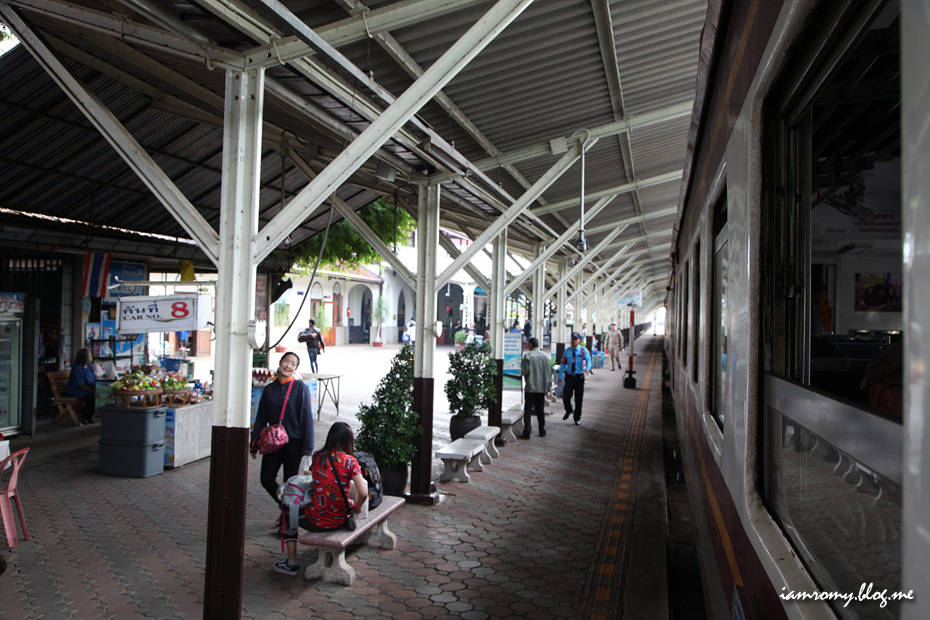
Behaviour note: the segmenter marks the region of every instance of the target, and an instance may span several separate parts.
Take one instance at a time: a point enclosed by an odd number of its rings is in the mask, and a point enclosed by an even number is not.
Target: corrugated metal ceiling
[[[663,279],[674,215],[651,216],[676,206],[685,154],[706,0],[536,0],[458,75],[376,157],[350,178],[338,194],[356,209],[378,197],[398,195],[409,208],[409,192],[396,186],[422,181],[431,164],[415,145],[431,137],[452,144],[459,157],[488,164],[481,175],[447,180],[442,225],[477,234],[561,156],[544,148],[505,167],[493,163],[519,151],[630,119],[630,132],[604,134],[586,155],[586,195],[641,181],[644,187],[618,194],[606,209],[586,223],[591,248],[609,232],[610,223],[645,215],[591,262],[591,272],[625,242],[650,235],[627,251],[645,251],[637,267],[646,281]],[[109,108],[213,226],[218,226],[222,142],[223,50],[250,50],[280,23],[262,0],[115,1],[2,0],[66,59],[69,67]],[[4,84],[0,116],[0,207],[184,238],[182,229],[24,49],[0,57],[0,76]],[[324,54],[302,61],[269,68],[265,103],[266,141],[262,163],[262,223],[280,209],[282,182],[286,201],[309,182],[279,150],[281,133],[321,170],[388,104]],[[358,2],[354,0],[286,0],[282,4],[325,38],[342,37],[339,52],[386,91],[398,97],[422,71],[432,65],[494,2],[471,0],[414,0]],[[540,214],[524,214],[508,232],[516,252],[531,252],[535,244],[549,242],[577,220],[581,179],[577,163],[530,206]],[[290,237],[299,244],[325,226],[324,205]],[[373,175],[379,159],[399,170],[394,184]],[[229,14],[255,16],[242,27]],[[551,212],[546,205],[571,201],[572,205]],[[293,32],[276,32],[283,47]],[[578,253],[567,247],[560,253],[574,259]],[[413,6],[415,15],[399,17],[405,8]]]

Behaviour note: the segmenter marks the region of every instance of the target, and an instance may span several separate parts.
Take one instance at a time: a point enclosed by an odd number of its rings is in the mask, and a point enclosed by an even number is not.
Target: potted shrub
[[[496,397],[494,382],[496,366],[491,356],[492,350],[490,343],[485,342],[481,344],[469,343],[459,350],[455,350],[449,354],[449,370],[451,377],[444,387],[448,402],[451,416],[450,425],[450,434],[453,441],[464,436],[467,432],[481,425],[480,411],[486,410]]]
[[[408,466],[417,452],[417,441],[422,431],[419,416],[413,409],[414,350],[411,345],[405,344],[393,359],[390,369],[375,390],[371,404],[361,406],[357,415],[362,425],[356,437],[355,449],[371,454],[377,463],[382,479],[385,494],[403,496],[407,484]]]
[[[377,326],[375,334],[372,340],[372,346],[379,347],[383,345],[382,330],[383,322],[387,316],[388,310],[387,303],[382,294],[374,304],[372,310],[372,315],[377,321]]]

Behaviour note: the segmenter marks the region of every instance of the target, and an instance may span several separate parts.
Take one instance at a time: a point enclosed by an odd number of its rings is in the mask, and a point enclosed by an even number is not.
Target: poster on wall
[[[110,303],[115,302],[117,298],[125,296],[138,296],[146,294],[147,287],[143,285],[136,285],[116,284],[120,282],[145,281],[147,276],[147,268],[145,264],[128,263],[115,261],[111,261],[109,265],[108,278],[108,284],[105,301]]]
[[[903,294],[901,273],[868,273],[855,273],[855,311],[860,312],[901,312]]]

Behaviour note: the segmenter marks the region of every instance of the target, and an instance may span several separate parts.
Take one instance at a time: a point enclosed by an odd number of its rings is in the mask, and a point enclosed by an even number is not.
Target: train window
[[[680,329],[681,339],[678,343],[678,358],[681,359],[681,363],[687,366],[689,361],[686,358],[688,350],[685,343],[688,342],[688,264],[686,260],[684,270],[682,270],[681,294],[683,298],[681,301],[681,331]]]
[[[697,335],[701,333],[700,314],[701,302],[702,298],[700,287],[701,280],[700,275],[701,253],[701,244],[699,239],[695,244],[693,253],[694,259],[693,280],[694,284],[693,305],[692,341],[691,358],[693,359],[692,372],[692,381],[697,382],[699,379],[699,360],[701,340]]]
[[[713,263],[713,316],[712,320],[713,332],[711,361],[713,381],[712,386],[712,414],[720,429],[724,428],[726,383],[727,375],[727,328],[728,230],[726,224],[726,198],[722,197],[716,205],[714,226],[715,232]]]
[[[877,0],[859,3],[821,3],[766,103],[766,213],[763,217],[763,362],[767,373],[763,391],[763,491],[765,501],[824,591],[857,591],[863,582],[891,590],[901,590],[902,359],[903,317],[900,304],[902,277],[899,5]],[[852,611],[836,605],[840,617],[897,618],[900,605]]]

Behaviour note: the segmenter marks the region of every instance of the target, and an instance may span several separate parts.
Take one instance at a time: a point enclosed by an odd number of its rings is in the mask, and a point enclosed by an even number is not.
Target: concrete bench
[[[403,498],[384,495],[382,503],[376,508],[369,510],[368,519],[362,519],[356,514],[357,528],[352,531],[342,529],[325,532],[304,532],[298,539],[300,543],[318,549],[317,561],[306,568],[305,579],[315,579],[352,586],[356,576],[355,570],[347,564],[345,557],[345,549],[354,542],[365,543],[376,542],[383,549],[389,550],[397,548],[397,536],[388,529],[388,517],[405,503]]]
[[[460,438],[439,449],[435,455],[445,463],[445,469],[440,478],[442,482],[457,480],[461,482],[469,482],[468,468],[474,471],[484,471],[479,459],[485,448],[485,440]]]
[[[464,438],[469,439],[480,439],[485,441],[485,446],[480,458],[481,462],[486,464],[490,463],[492,458],[499,458],[500,454],[494,444],[494,440],[500,433],[500,428],[495,426],[479,426],[466,434]]]
[[[501,438],[505,441],[510,440],[517,441],[516,433],[522,433],[524,422],[524,413],[522,407],[518,406],[502,412]]]

